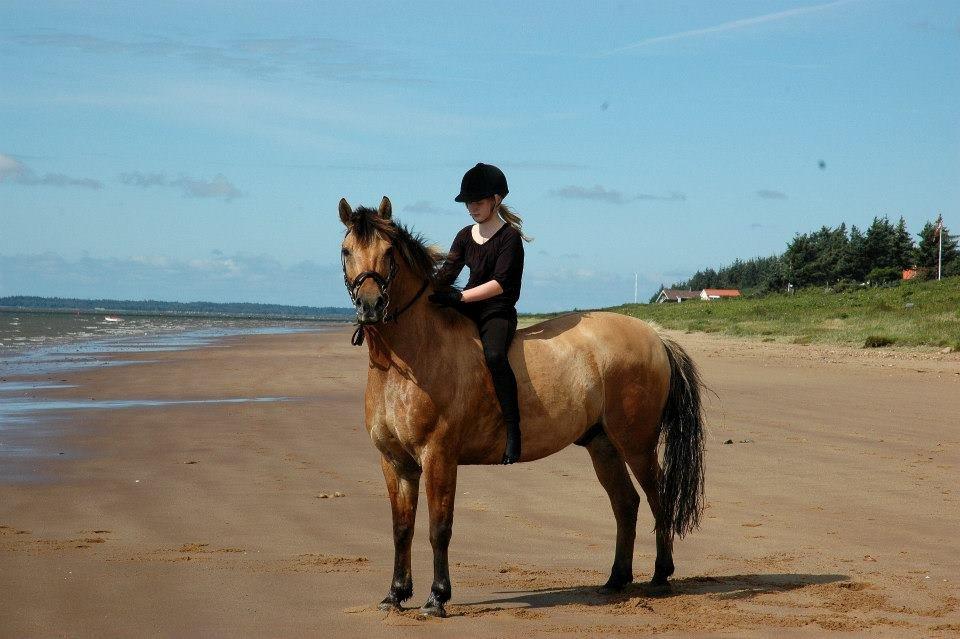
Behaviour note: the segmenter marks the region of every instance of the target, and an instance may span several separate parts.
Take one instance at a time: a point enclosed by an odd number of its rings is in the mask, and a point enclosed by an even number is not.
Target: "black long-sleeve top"
[[[472,238],[472,224],[460,230],[454,239],[446,260],[438,271],[437,280],[441,285],[453,285],[465,265],[470,268],[470,276],[465,288],[472,288],[492,280],[497,281],[503,289],[502,293],[484,300],[463,305],[470,308],[471,313],[481,317],[488,317],[500,312],[513,313],[520,295],[524,256],[521,233],[510,224],[505,224],[481,245]]]

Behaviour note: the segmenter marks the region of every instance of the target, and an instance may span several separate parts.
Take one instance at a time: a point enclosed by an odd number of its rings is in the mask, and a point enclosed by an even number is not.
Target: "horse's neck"
[[[469,341],[471,322],[451,309],[441,310],[426,299],[433,289],[429,285],[422,295],[394,321],[386,322],[374,326],[368,348],[371,363],[382,370],[391,366],[418,367],[423,361],[442,366],[444,360],[450,359],[455,354],[446,351],[459,342]],[[414,297],[422,284],[406,279],[390,303],[398,311]]]

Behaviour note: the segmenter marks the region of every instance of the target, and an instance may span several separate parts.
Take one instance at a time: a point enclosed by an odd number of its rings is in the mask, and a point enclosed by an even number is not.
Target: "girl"
[[[522,240],[531,241],[521,230],[522,220],[501,202],[508,192],[506,176],[495,166],[479,163],[463,175],[460,193],[454,201],[463,202],[476,224],[466,226],[456,235],[446,260],[439,270],[437,280],[442,285],[451,286],[466,264],[470,270],[470,277],[462,292],[455,289],[442,289],[430,296],[432,302],[457,309],[477,324],[485,358],[507,430],[507,441],[502,463],[511,464],[519,461],[521,453],[520,419],[517,396],[516,379],[508,361],[507,353],[517,325],[516,303],[520,294],[524,255]]]

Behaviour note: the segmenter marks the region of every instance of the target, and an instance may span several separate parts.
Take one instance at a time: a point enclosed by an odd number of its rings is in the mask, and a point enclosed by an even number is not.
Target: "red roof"
[[[741,292],[736,289],[704,289],[703,292],[709,297],[737,297],[741,296]]]

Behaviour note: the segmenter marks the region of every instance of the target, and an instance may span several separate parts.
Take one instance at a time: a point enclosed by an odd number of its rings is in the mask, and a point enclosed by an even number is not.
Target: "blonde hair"
[[[523,233],[522,228],[523,221],[520,216],[510,209],[508,206],[501,202],[498,206],[497,211],[503,221],[512,226],[519,232],[523,240],[530,242],[534,239]]]

